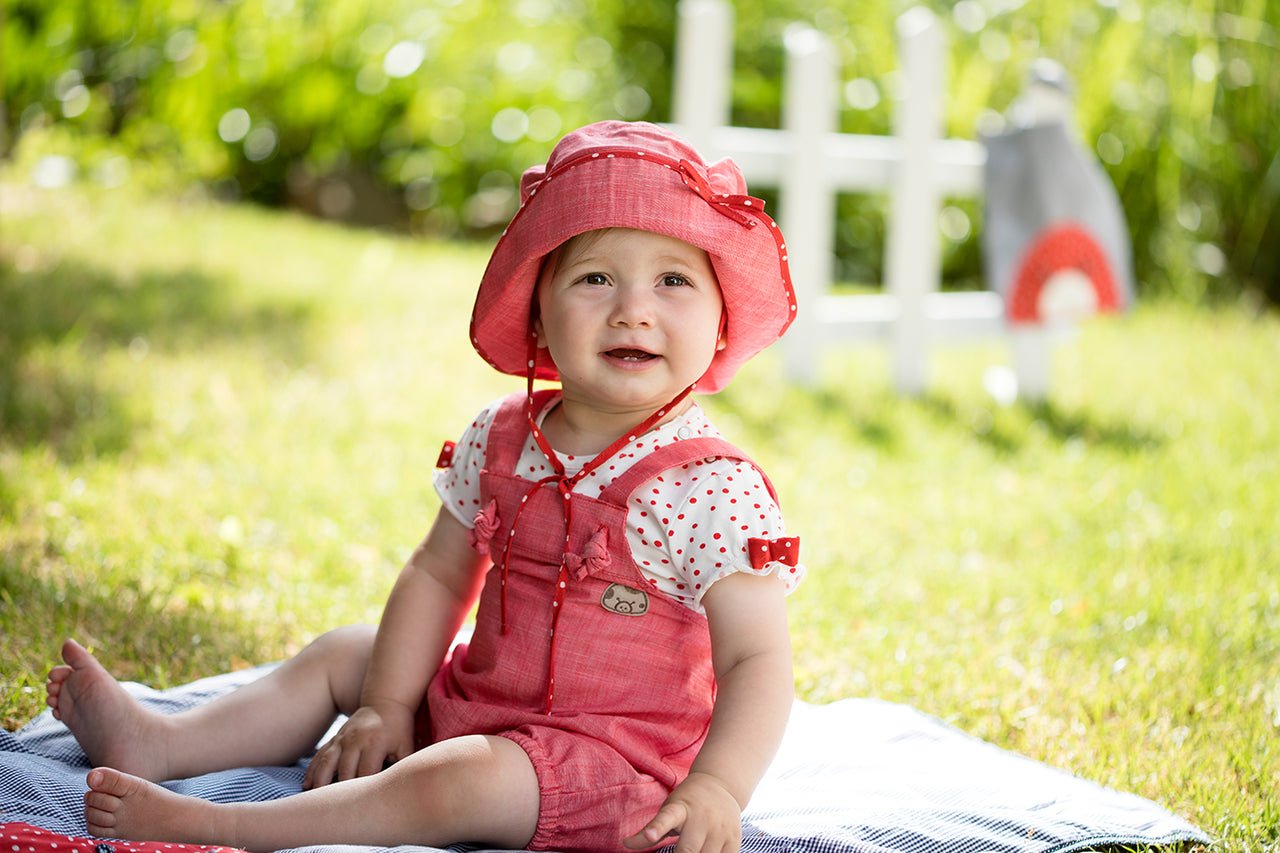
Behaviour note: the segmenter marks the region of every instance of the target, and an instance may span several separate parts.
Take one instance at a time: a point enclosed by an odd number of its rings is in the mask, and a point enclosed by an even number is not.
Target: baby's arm
[[[466,528],[451,514],[443,510],[438,513],[432,528],[402,569],[385,606],[364,681],[358,709],[339,732],[311,761],[303,786],[316,787],[331,782],[380,772],[386,762],[406,757],[413,749],[414,716],[429,684],[479,592],[488,559],[478,555],[468,543]]]
[[[708,736],[693,765],[688,778],[674,789],[658,813],[641,831],[624,842],[633,849],[651,848],[669,833],[680,833],[677,852],[738,850],[741,837],[741,813],[772,759],[781,740],[794,696],[790,643],[782,582],[777,577],[737,573],[717,581],[702,599],[710,629],[718,692]]]

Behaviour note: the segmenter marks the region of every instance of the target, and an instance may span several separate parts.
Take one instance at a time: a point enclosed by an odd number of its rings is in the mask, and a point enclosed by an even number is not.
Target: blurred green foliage
[[[105,184],[199,182],[222,196],[295,207],[328,217],[447,234],[488,233],[514,209],[518,173],[543,157],[560,133],[601,118],[668,120],[676,11],[668,0],[9,0],[3,26],[5,151],[50,184],[79,173]],[[1280,304],[1280,4],[1268,0],[964,0],[928,3],[945,21],[950,37],[948,133],[970,138],[996,121],[1020,93],[1030,61],[1042,55],[1062,61],[1076,80],[1078,129],[1118,186],[1132,231],[1140,289],[1192,298],[1262,294]],[[833,38],[842,61],[841,126],[846,132],[889,133],[895,84],[894,19],[909,5],[903,0],[742,0],[736,3],[734,121],[746,125],[777,126],[785,28],[799,20]],[[884,198],[842,198],[837,247],[841,278],[865,282],[880,280]],[[980,203],[957,198],[944,211],[945,275],[952,284],[979,280]]]
[[[554,4],[492,0],[424,4],[402,0],[250,0],[228,3],[212,0],[18,0],[10,5],[4,36],[9,131],[19,138],[39,132],[41,147],[58,146],[110,180],[131,161],[160,167],[161,178],[197,179],[228,195],[271,204],[289,203],[327,216],[379,223],[402,222],[445,231],[488,228],[508,214],[516,174],[563,131],[604,111],[615,112],[614,34],[581,13],[572,27],[553,26]],[[623,104],[623,113],[638,117],[649,104]]]

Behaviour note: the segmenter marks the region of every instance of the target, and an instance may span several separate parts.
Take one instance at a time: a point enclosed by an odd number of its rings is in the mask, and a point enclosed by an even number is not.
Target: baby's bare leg
[[[93,769],[87,778],[91,789],[86,795],[86,817],[92,834],[129,839],[161,838],[171,841],[224,845],[264,851],[319,844],[351,844],[389,846],[408,843],[434,847],[467,841],[521,850],[536,830],[540,802],[536,775],[526,753],[514,743],[501,737],[467,736],[431,745],[377,774],[316,788],[297,795],[261,803],[218,804],[179,795],[138,778],[107,769]]]
[[[374,628],[363,626],[329,632],[271,673],[206,705],[174,715],[161,715],[138,704],[89,652],[70,639],[61,650],[66,664],[50,671],[47,687],[48,701],[56,717],[68,725],[94,766],[108,766],[152,781],[183,778],[227,768],[256,765],[288,765],[309,753],[337,715],[355,711],[373,642]]]

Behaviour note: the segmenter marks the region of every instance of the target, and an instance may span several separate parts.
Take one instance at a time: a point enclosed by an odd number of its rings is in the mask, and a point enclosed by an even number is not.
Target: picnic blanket
[[[1103,787],[981,741],[908,706],[871,699],[848,699],[822,706],[797,702],[779,755],[744,813],[742,851],[817,853],[1013,853],[1061,853],[1113,845],[1156,845],[1210,841],[1203,832],[1151,801]],[[16,733],[0,731],[0,853],[28,848],[5,841],[7,823],[16,841],[22,823],[74,837],[87,835],[82,810],[88,764],[70,732],[47,711]],[[236,769],[165,784],[174,791],[215,801],[267,800],[299,792],[306,762],[289,767]],[[266,667],[215,676],[161,692],[132,682],[126,688],[143,703],[169,713],[197,705],[266,673]],[[301,847],[297,853],[380,853],[387,848]],[[96,843],[68,838],[58,850],[95,850]],[[394,853],[431,853],[435,848],[401,846]],[[475,850],[461,845],[449,850]]]

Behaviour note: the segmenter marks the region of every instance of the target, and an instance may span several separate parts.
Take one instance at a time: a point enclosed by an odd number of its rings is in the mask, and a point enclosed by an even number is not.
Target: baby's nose
[[[618,287],[614,305],[613,318],[615,323],[631,326],[649,325],[653,322],[656,308],[652,294],[643,288]]]

